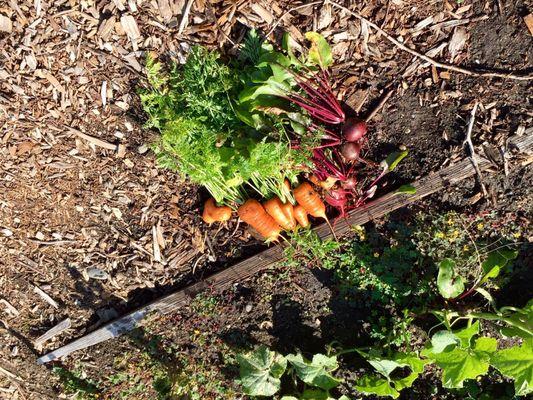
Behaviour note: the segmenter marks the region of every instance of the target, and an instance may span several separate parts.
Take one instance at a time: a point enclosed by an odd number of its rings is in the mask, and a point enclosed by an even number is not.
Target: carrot
[[[286,229],[293,229],[295,228],[297,224],[295,219],[294,210],[294,206],[289,202],[282,204],[282,209],[285,215],[289,218],[290,222],[290,227]]]
[[[337,181],[337,179],[330,176],[329,176],[324,180],[319,180],[317,176],[313,174],[309,176],[309,179],[314,185],[319,186],[326,190],[330,189],[334,186]]]
[[[294,216],[296,220],[302,227],[306,228],[310,225],[307,215],[307,213],[304,207],[300,205],[298,205],[294,207]]]
[[[322,201],[319,196],[316,192],[308,182],[304,182],[295,189],[294,189],[293,193],[296,200],[311,216],[316,217],[327,219],[325,212],[325,205]]]
[[[267,213],[263,207],[257,200],[249,199],[243,205],[239,207],[238,212],[239,217],[245,222],[252,226],[256,230],[265,238],[269,241],[277,240],[280,232],[281,228],[271,216]]]
[[[319,217],[324,219],[328,225],[335,239],[338,240],[337,236],[325,213],[326,206],[322,201],[317,193],[316,193],[309,182],[304,182],[296,188],[293,192],[295,198],[299,205],[301,205],[311,216],[315,217]]]
[[[286,214],[286,208],[285,206],[278,197],[274,197],[263,204],[265,210],[279,225],[285,229],[293,229],[295,226],[294,219],[291,219],[289,215]]]
[[[232,211],[230,207],[226,206],[217,206],[215,202],[214,198],[209,198],[205,203],[203,212],[202,217],[204,221],[209,224],[216,222],[223,222],[229,220],[231,217]]]

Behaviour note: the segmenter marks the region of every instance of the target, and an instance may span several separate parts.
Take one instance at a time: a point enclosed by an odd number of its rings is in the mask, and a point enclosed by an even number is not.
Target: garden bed
[[[199,372],[203,380],[184,382],[182,386],[207,398],[234,398],[241,395],[233,380],[238,375],[230,348],[265,343],[285,354],[299,349],[307,355],[323,351],[332,339],[347,345],[360,345],[352,333],[369,334],[363,314],[336,300],[332,272],[285,267],[259,275],[229,291],[199,298],[191,307],[153,322],[137,339],[122,338],[75,354],[58,365],[81,381],[36,364],[37,357],[136,308],[193,283],[258,252],[264,246],[233,220],[221,227],[208,227],[200,220],[200,208],[207,194],[196,186],[180,180],[174,173],[158,168],[148,147],[157,134],[141,127],[145,119],[136,92],[142,82],[144,57],[137,50],[156,50],[160,53],[184,57],[184,43],[199,43],[219,49],[230,58],[236,53],[231,41],[241,42],[248,25],[267,32],[291,5],[283,2],[194,2],[183,34],[177,35],[182,18],[181,2],[111,2],[102,8],[41,1],[0,7],[0,13],[12,21],[11,33],[0,32],[1,57],[0,123],[2,127],[0,199],[0,288],[1,338],[0,387],[7,398],[57,398],[71,378],[74,391],[91,380],[107,398],[151,398],[152,371],[180,378]],[[522,135],[531,123],[530,82],[471,76],[428,66],[338,10],[319,6],[297,9],[281,21],[275,35],[285,30],[296,36],[317,29],[333,44],[335,89],[352,106],[366,116],[388,89],[395,92],[369,125],[370,158],[379,160],[402,144],[411,152],[390,177],[384,192],[454,164],[467,155],[462,144],[473,104],[480,103],[472,136],[478,154],[488,158],[516,134]],[[504,4],[431,2],[376,2],[349,6],[422,52],[434,49],[433,58],[468,67],[520,71],[530,68],[533,46],[524,18],[530,11],[525,3]],[[474,217],[490,211],[494,224],[522,226],[517,241],[528,242],[532,178],[529,156],[493,167],[497,172],[483,176],[488,195],[483,197],[478,178],[471,178],[394,215],[392,221],[412,223],[408,214],[423,211],[436,216],[453,209]],[[497,295],[502,304],[523,306],[528,299],[527,277],[519,276]],[[439,398],[465,396],[453,392],[444,394],[434,370],[418,379],[411,398],[427,398],[436,387]],[[67,317],[73,326],[38,349],[33,341]],[[362,364],[358,360],[341,372],[350,381]],[[171,345],[177,351],[167,358],[157,352]],[[518,265],[524,264],[529,247],[521,247]],[[483,379],[494,385],[500,378],[495,373]],[[165,344],[161,346],[147,346],[157,336]],[[79,137],[65,127],[75,128],[89,136]],[[139,28],[140,38],[131,26],[131,17]],[[42,297],[36,287],[50,296],[52,303]]]

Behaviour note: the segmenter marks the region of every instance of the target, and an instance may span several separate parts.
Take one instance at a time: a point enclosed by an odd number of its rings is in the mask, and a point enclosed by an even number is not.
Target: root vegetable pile
[[[240,218],[252,226],[267,240],[277,240],[280,231],[310,226],[308,216],[327,219],[326,204],[337,210],[337,216],[344,216],[347,211],[363,204],[376,193],[379,181],[406,155],[406,151],[395,153],[379,164],[365,158],[368,150],[367,123],[337,98],[329,69],[334,62],[328,42],[317,32],[306,32],[306,42],[296,46],[288,34],[283,35],[281,49],[277,49],[252,30],[245,39],[238,58],[224,63],[219,54],[194,46],[184,66],[175,65],[168,73],[163,72],[163,66],[150,57],[146,60],[150,88],[141,90],[141,99],[149,118],[148,125],[161,131],[161,140],[153,146],[160,164],[178,171],[192,181],[205,186],[213,198],[206,202],[202,216],[205,223],[224,222],[231,218],[231,210],[237,210]],[[296,184],[303,174],[320,188],[318,193],[309,182],[304,182],[291,193],[289,181]]]

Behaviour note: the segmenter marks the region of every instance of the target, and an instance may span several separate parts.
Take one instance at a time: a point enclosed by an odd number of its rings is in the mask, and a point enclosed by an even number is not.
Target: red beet
[[[361,149],[361,145],[358,143],[348,142],[343,145],[341,149],[341,153],[346,160],[353,161],[358,159]]]
[[[343,182],[342,183],[342,187],[347,190],[351,190],[355,189],[357,185],[357,181],[355,178],[351,177],[352,178],[349,178]]]
[[[355,142],[359,140],[366,134],[367,130],[367,126],[364,121],[353,118],[348,118],[345,123],[342,130],[343,137],[349,142]]]

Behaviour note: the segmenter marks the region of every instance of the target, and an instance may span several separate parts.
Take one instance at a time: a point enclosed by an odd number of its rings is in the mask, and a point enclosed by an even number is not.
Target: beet
[[[366,134],[367,130],[367,126],[365,122],[361,120],[354,118],[350,118],[346,120],[346,121],[342,129],[342,133],[344,138],[349,142],[355,142],[359,140]]]
[[[357,180],[353,177],[351,177],[349,178],[343,182],[342,183],[342,187],[347,190],[351,190],[355,189],[357,185]]]
[[[346,160],[353,161],[358,159],[361,149],[361,145],[358,143],[348,142],[343,145],[341,149],[341,153]]]

